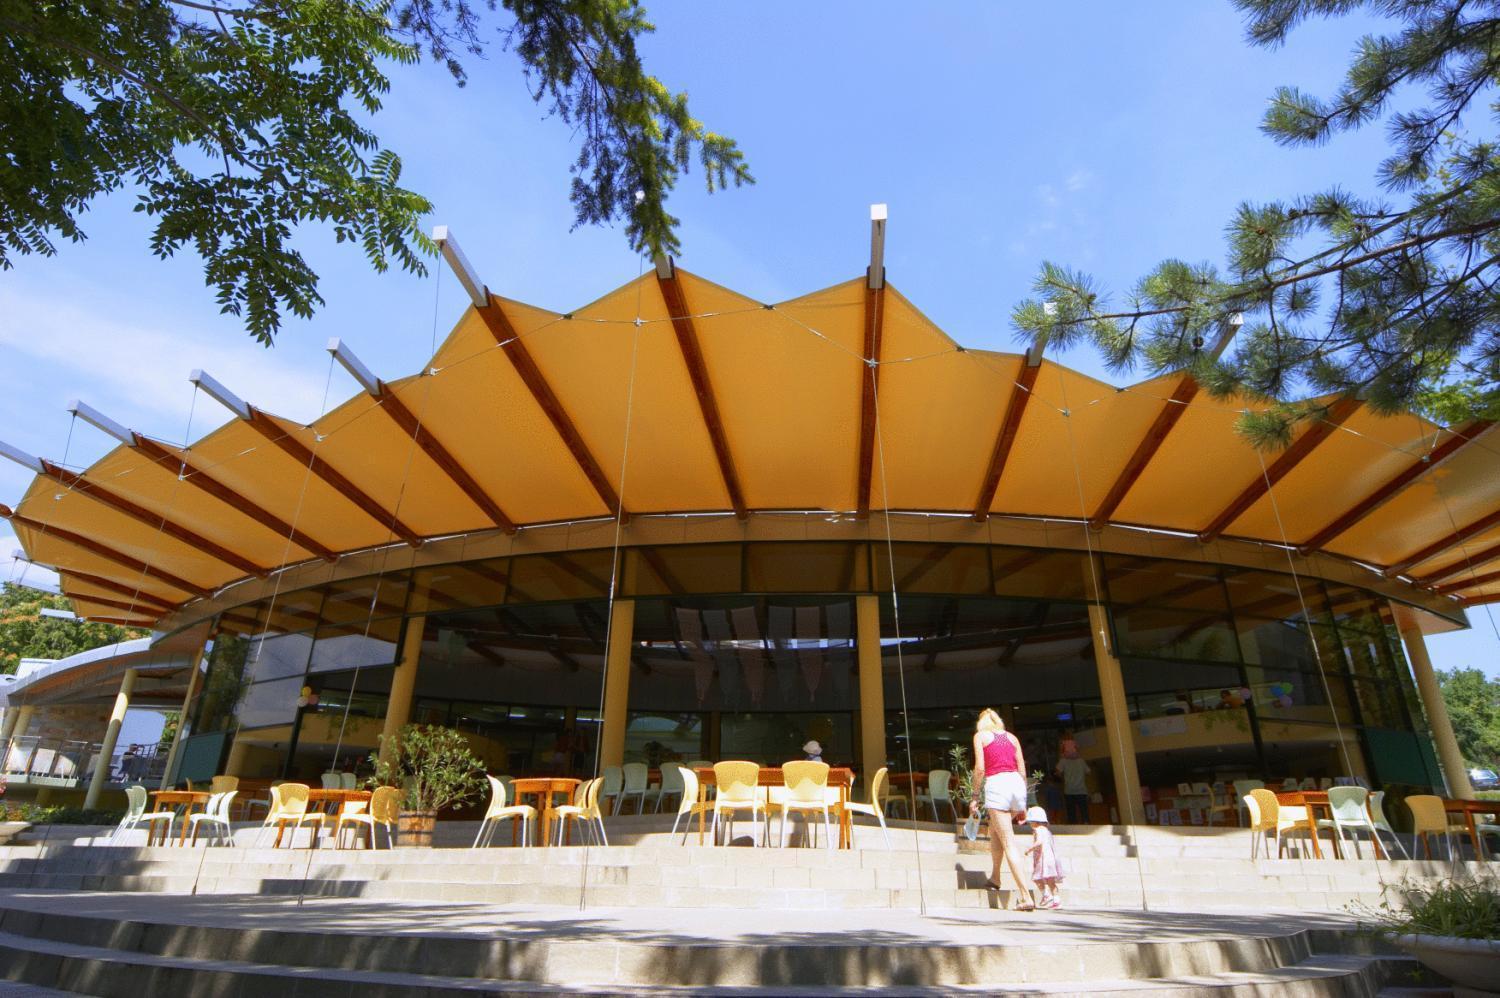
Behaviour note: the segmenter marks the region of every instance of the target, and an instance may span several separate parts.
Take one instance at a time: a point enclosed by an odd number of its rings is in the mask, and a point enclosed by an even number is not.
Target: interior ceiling
[[[613,516],[796,509],[859,513],[882,509],[1080,519],[1305,547],[1384,568],[1468,605],[1500,598],[1500,456],[1483,423],[1448,430],[1414,415],[1381,416],[1352,401],[1330,400],[1327,418],[1303,423],[1287,452],[1259,454],[1234,429],[1249,398],[1211,399],[1179,372],[1120,389],[1044,359],[962,348],[891,287],[871,291],[862,277],[775,306],[760,303],[678,269],[670,279],[649,273],[575,312],[559,314],[501,298],[467,308],[423,372],[362,390],[308,427],[254,409],[184,449],[140,438],[117,448],[76,477],[49,465],[15,506],[12,523],[29,559],[57,568],[80,616],[149,626],[173,609],[235,581],[303,561],[423,538]]]

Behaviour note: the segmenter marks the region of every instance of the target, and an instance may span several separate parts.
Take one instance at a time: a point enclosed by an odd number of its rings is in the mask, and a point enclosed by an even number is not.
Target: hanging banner
[[[752,703],[758,706],[761,702],[764,689],[764,657],[765,649],[754,607],[735,608],[731,613],[738,656],[746,687]]]
[[[702,616],[710,645],[710,651],[716,666],[721,695],[723,699],[721,707],[728,709],[739,702],[741,690],[741,669],[735,653],[734,642],[727,612],[722,610],[703,611]]]
[[[823,650],[821,646],[821,618],[820,609],[816,607],[798,607],[795,612],[795,631],[797,639],[797,655],[810,700],[814,699],[821,680],[823,664]]]
[[[704,648],[701,618],[697,611],[678,607],[675,612],[682,643],[693,664],[696,696],[700,707],[704,704],[711,688],[714,674],[714,664]]]

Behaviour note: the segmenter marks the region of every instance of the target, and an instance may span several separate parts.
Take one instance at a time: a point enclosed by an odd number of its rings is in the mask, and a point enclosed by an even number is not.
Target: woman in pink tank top
[[[1026,911],[1034,910],[1033,885],[1027,877],[1014,841],[1013,819],[1025,816],[1027,805],[1024,758],[1018,738],[1006,731],[1003,722],[995,711],[987,708],[979,716],[974,737],[974,781],[970,812],[977,815],[981,797],[987,813],[992,862],[991,875],[985,886],[990,889],[999,890],[1002,860],[1008,866],[1022,896],[1015,909]]]

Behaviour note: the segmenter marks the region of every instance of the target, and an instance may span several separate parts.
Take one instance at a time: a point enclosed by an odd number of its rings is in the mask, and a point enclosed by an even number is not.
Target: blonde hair
[[[976,726],[976,732],[993,732],[1002,733],[1006,730],[1004,723],[996,711],[991,708],[987,708],[979,714]]]

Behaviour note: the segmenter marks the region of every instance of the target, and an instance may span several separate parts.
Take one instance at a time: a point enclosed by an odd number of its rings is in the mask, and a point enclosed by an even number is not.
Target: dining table
[[[854,778],[854,770],[844,767],[832,767],[828,775],[828,786],[838,788],[839,800],[834,806],[839,822],[839,848],[852,848],[852,824],[851,815],[844,806],[848,801]],[[698,809],[699,825],[699,844],[703,845],[706,829],[706,812],[710,809],[707,796],[707,787],[716,785],[715,771],[710,767],[694,769],[699,783]],[[768,767],[763,765],[759,769],[757,786],[766,789],[769,802],[769,788],[786,786],[781,766]]]
[[[1318,816],[1326,812],[1330,820],[1332,816],[1332,809],[1328,799],[1328,790],[1301,790],[1277,792],[1276,797],[1279,805],[1292,807],[1299,806],[1306,808],[1308,819],[1305,825],[1300,824],[1295,827],[1305,827],[1309,829],[1315,858],[1322,858],[1317,829]],[[1371,834],[1378,858],[1389,858],[1389,853],[1381,843],[1378,834]],[[1369,809],[1370,798],[1366,797],[1366,811],[1373,821],[1376,817]],[[1337,844],[1337,832],[1333,833]]]
[[[565,795],[562,804],[574,804],[579,786],[583,781],[577,778],[559,777],[524,777],[515,779],[510,783],[515,803],[522,803],[524,797],[535,797],[539,818],[538,824],[541,835],[541,846],[550,845],[550,831],[555,818],[558,795]],[[512,844],[517,845],[520,822],[512,821]]]
[[[207,791],[169,789],[150,791],[154,811],[170,808],[178,811],[181,817],[178,846],[185,846],[190,816],[196,809],[204,808],[212,794]],[[155,822],[148,829],[148,845],[152,844],[155,833]],[[168,832],[165,828],[161,834],[161,845],[168,845]]]
[[[1443,798],[1444,811],[1448,814],[1458,814],[1463,816],[1476,859],[1482,856],[1480,837],[1478,827],[1480,815],[1491,815],[1500,814],[1500,801],[1483,801],[1453,798]]]

